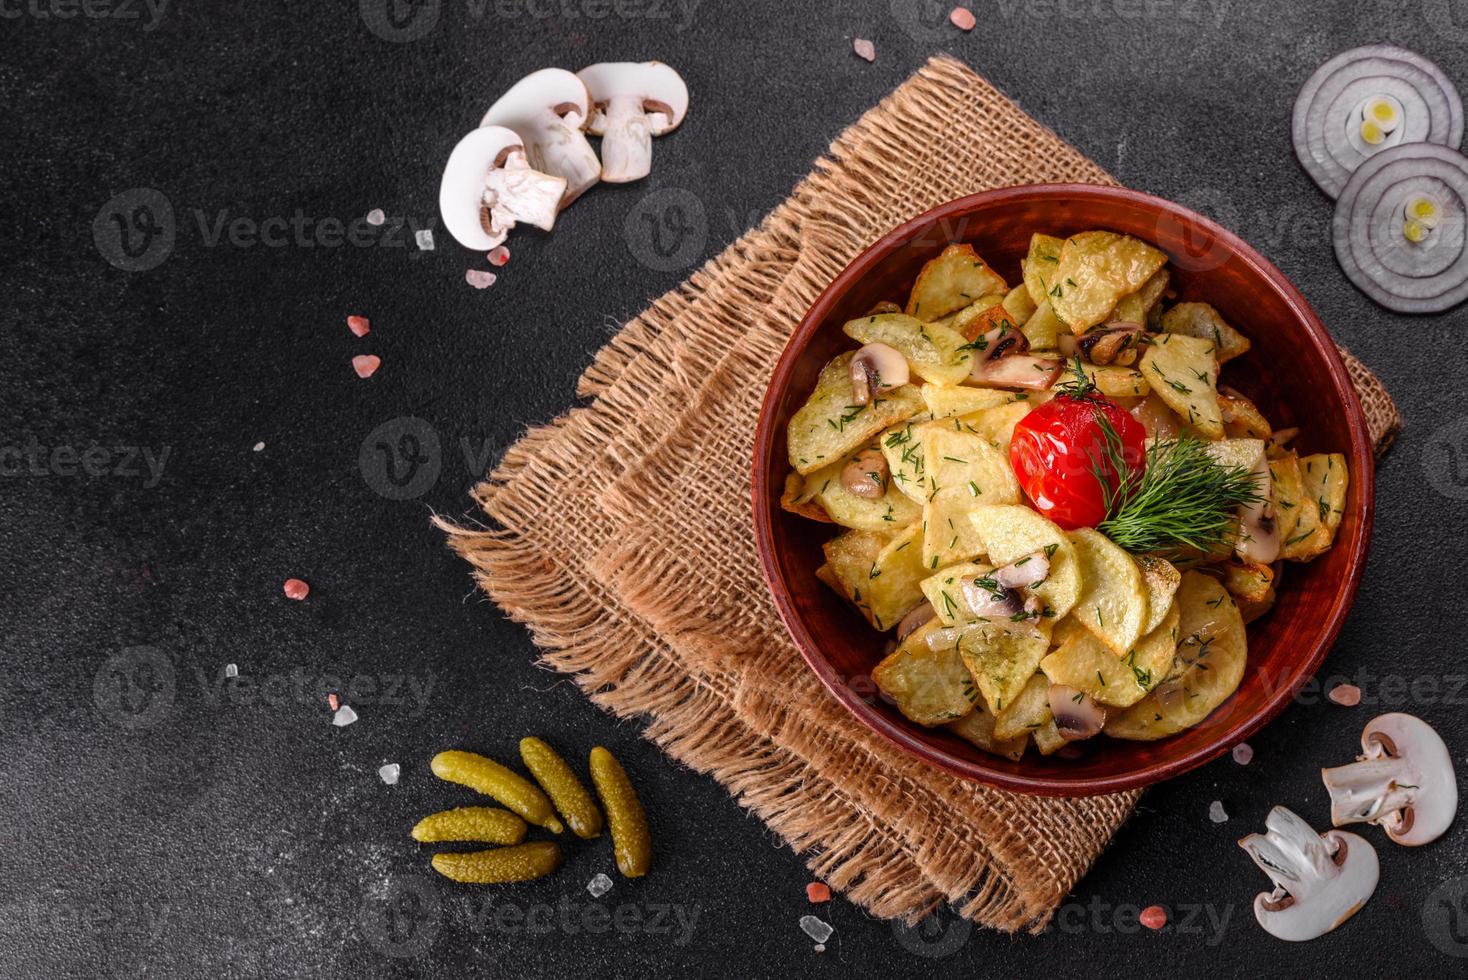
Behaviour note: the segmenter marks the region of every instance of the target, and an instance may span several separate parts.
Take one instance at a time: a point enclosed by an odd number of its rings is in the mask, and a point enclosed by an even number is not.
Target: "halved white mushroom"
[[[587,88],[594,105],[588,127],[590,134],[603,136],[601,180],[614,183],[635,181],[647,176],[650,171],[652,138],[666,134],[679,126],[686,115],[689,99],[687,87],[677,72],[661,62],[641,62],[597,63],[580,71],[578,76]]]
[[[1049,703],[1057,730],[1066,741],[1075,741],[1093,737],[1101,732],[1106,718],[1106,711],[1097,701],[1076,688],[1059,684],[1052,684],[1049,689]]]
[[[910,378],[908,361],[901,353],[889,345],[874,342],[861,347],[851,361],[848,369],[853,391],[854,404],[866,405],[881,392],[907,384]]]
[[[1278,559],[1281,545],[1272,491],[1272,475],[1266,456],[1261,451],[1251,470],[1255,485],[1256,499],[1239,507],[1240,533],[1235,545],[1235,552],[1246,561],[1259,564],[1270,564]]]
[[[841,475],[841,483],[847,491],[858,497],[874,500],[882,498],[886,494],[890,471],[885,455],[875,447],[865,449],[849,460],[843,468]]]
[[[1333,829],[1319,835],[1300,817],[1284,807],[1275,806],[1266,817],[1266,834],[1250,834],[1237,842],[1274,883],[1273,892],[1259,892],[1254,901],[1255,918],[1268,933],[1286,941],[1308,941],[1330,932],[1355,914],[1372,897],[1379,878],[1378,857],[1369,843],[1358,835]]]
[[[1063,365],[1059,359],[1030,355],[1028,341],[1022,332],[1005,323],[990,330],[971,343],[975,354],[968,381],[971,385],[989,388],[1045,390],[1051,387],[1062,371]]]
[[[1404,713],[1388,713],[1368,722],[1361,736],[1363,754],[1352,764],[1320,771],[1331,799],[1332,821],[1337,826],[1363,822],[1382,826],[1393,841],[1408,846],[1419,846],[1441,837],[1455,817],[1457,806],[1457,784],[1451,756],[1441,737],[1421,719]]]
[[[553,227],[559,203],[566,187],[566,180],[531,169],[520,136],[507,128],[488,126],[470,132],[453,148],[440,185],[440,208],[447,230],[464,246],[481,252],[500,245],[516,223],[522,221],[549,231]]]
[[[574,73],[550,67],[527,75],[494,103],[481,120],[481,127],[504,126],[520,136],[533,169],[565,179],[567,184],[559,206],[563,209],[600,178],[601,164],[583,132],[590,114],[590,99],[585,86]]]

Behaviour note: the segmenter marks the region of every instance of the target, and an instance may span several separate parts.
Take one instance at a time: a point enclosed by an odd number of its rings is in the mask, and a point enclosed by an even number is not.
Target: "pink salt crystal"
[[[955,7],[950,13],[949,18],[952,24],[961,30],[966,31],[972,30],[976,25],[976,19],[974,14],[969,9],[962,7]]]
[[[1148,929],[1155,930],[1163,928],[1167,922],[1167,912],[1161,905],[1152,905],[1142,910],[1139,916],[1139,922]]]
[[[1358,705],[1361,700],[1361,691],[1359,687],[1349,684],[1342,684],[1335,687],[1329,692],[1328,697],[1331,701],[1341,706],[1352,707]]]
[[[494,284],[497,279],[496,274],[483,270],[471,269],[466,271],[465,278],[467,283],[477,289],[484,289]]]
[[[329,693],[327,698],[330,709],[334,712],[338,710],[339,704],[338,696],[333,693]]]
[[[874,62],[876,55],[875,48],[873,44],[870,40],[862,38],[858,38],[853,40],[853,51],[858,56],[869,62]]]
[[[491,264],[497,267],[503,266],[510,260],[510,253],[508,249],[502,245],[494,248],[487,253],[487,257]]]
[[[365,379],[373,375],[379,368],[382,359],[375,355],[357,355],[352,358],[352,367],[359,377]]]
[[[299,601],[305,599],[309,594],[310,589],[308,583],[298,578],[288,578],[283,585],[283,591],[286,597],[290,599]]]
[[[360,337],[365,336],[370,330],[370,322],[368,318],[357,315],[349,315],[346,319],[346,323],[349,329],[355,336]]]
[[[375,208],[366,215],[366,220],[370,226],[379,226],[383,224],[385,220],[385,214],[381,208]]]
[[[1254,751],[1250,745],[1246,743],[1240,743],[1232,748],[1232,757],[1235,762],[1243,767],[1251,762],[1254,755]]]

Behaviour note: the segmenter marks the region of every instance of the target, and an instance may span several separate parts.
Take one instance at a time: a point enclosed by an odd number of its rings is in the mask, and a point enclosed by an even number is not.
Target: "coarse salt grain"
[[[833,934],[834,930],[828,923],[812,915],[803,915],[799,921],[800,927],[804,933],[817,943],[824,943]]]
[[[494,273],[483,270],[470,269],[466,271],[465,278],[467,283],[477,289],[484,289],[494,284],[498,277]]]
[[[366,379],[373,375],[380,368],[381,360],[377,355],[357,355],[352,358],[352,366],[359,378]]]
[[[383,210],[379,208],[375,208],[368,212],[366,219],[369,225],[378,226],[382,225],[385,220],[385,214]]]
[[[612,880],[605,873],[598,873],[589,881],[586,887],[588,892],[595,898],[599,898],[611,890],[613,886]]]
[[[257,453],[263,451],[265,447],[265,443],[263,441],[259,441],[252,447],[252,451]]]
[[[487,258],[490,263],[497,267],[503,266],[510,260],[510,253],[508,249],[501,245],[490,250],[487,254]]]
[[[370,332],[370,320],[365,317],[357,315],[350,315],[346,317],[346,323],[349,329],[355,336],[360,337],[364,336]]]
[[[976,25],[976,19],[971,10],[963,7],[956,7],[950,12],[949,19],[953,25],[964,31],[971,31]]]
[[[333,712],[336,711],[339,706],[339,701],[338,696],[334,693],[329,693],[327,696],[328,706]]]
[[[1216,800],[1211,802],[1209,809],[1209,819],[1215,823],[1221,823],[1226,822],[1229,818],[1221,801]]]
[[[332,720],[332,724],[337,727],[345,727],[353,723],[358,720],[358,714],[349,706],[343,705],[334,712]]]
[[[813,947],[815,952],[819,954],[824,953],[826,948],[823,943],[818,943]]]
[[[238,668],[236,664],[230,663],[225,666],[225,676],[228,678],[233,678],[238,677]]]
[[[821,882],[811,882],[806,885],[806,893],[808,900],[813,903],[823,903],[829,901],[831,896],[829,886]]]
[[[303,580],[296,578],[290,578],[285,581],[283,585],[283,591],[285,596],[290,599],[299,601],[304,599],[309,595],[310,589],[309,585]]]
[[[1148,929],[1157,930],[1166,925],[1168,918],[1166,910],[1161,905],[1152,905],[1142,910],[1139,917],[1140,923]]]
[[[856,55],[869,62],[874,62],[876,55],[874,44],[870,40],[862,38],[858,38],[853,40],[853,50]]]
[[[434,250],[435,246],[433,232],[428,229],[423,229],[415,232],[415,241],[419,249],[425,251],[429,251]]]
[[[1248,743],[1240,743],[1232,748],[1232,758],[1237,764],[1242,766],[1247,765],[1251,762],[1254,755],[1254,751]]]
[[[1361,700],[1361,691],[1359,687],[1349,684],[1342,684],[1335,687],[1329,692],[1328,697],[1331,701],[1338,705],[1350,707],[1358,705]]]
[[[391,763],[381,766],[378,771],[378,774],[382,782],[388,785],[395,785],[398,781],[400,773],[400,765],[395,763]]]

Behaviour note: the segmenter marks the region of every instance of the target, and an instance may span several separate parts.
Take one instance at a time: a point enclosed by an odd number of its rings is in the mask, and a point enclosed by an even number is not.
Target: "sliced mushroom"
[[[1237,842],[1276,885],[1272,892],[1259,892],[1254,901],[1255,918],[1268,933],[1286,941],[1307,941],[1328,933],[1356,913],[1373,895],[1379,876],[1378,858],[1372,846],[1360,836],[1334,829],[1318,835],[1303,819],[1284,807],[1275,806],[1266,817],[1266,834],[1250,834]]]
[[[936,617],[936,610],[930,603],[926,601],[908,613],[898,622],[895,633],[896,640],[900,643],[916,630]]]
[[[981,618],[1012,619],[1025,613],[1025,600],[1018,590],[1000,585],[991,573],[960,578],[960,589],[972,615]]]
[[[992,574],[1000,585],[1009,588],[1027,588],[1032,589],[1040,585],[1050,576],[1050,561],[1042,551],[1037,551],[997,570]]]
[[[1060,735],[1067,741],[1075,741],[1093,737],[1101,732],[1106,718],[1106,711],[1097,701],[1076,688],[1059,684],[1052,684],[1049,689],[1049,702],[1056,727]]]
[[[971,343],[976,354],[968,381],[977,387],[1043,390],[1051,387],[1063,368],[1062,362],[1057,359],[1030,355],[1028,341],[1022,332],[1004,323],[985,333]]]
[[[689,100],[687,87],[680,75],[666,64],[651,62],[602,63],[587,67],[578,73],[594,104],[588,128],[592,135],[603,136],[601,180],[614,183],[634,181],[647,176],[650,171],[652,137],[665,135],[681,124],[687,112]]]
[[[551,231],[567,181],[535,170],[529,164],[522,141],[516,133],[503,127],[489,126],[471,131],[453,148],[440,185],[440,209],[447,229],[462,245],[482,252],[500,245],[517,222],[525,222]]]
[[[1361,740],[1363,752],[1354,763],[1320,772],[1331,799],[1332,821],[1336,827],[1363,822],[1382,826],[1393,841],[1408,846],[1419,846],[1435,840],[1445,832],[1457,812],[1457,784],[1451,756],[1441,737],[1421,719],[1404,713],[1389,713],[1373,719],[1364,728]]]
[[[880,499],[886,494],[889,471],[888,463],[881,451],[875,448],[869,448],[862,451],[846,463],[842,470],[841,481],[844,488],[853,495],[866,499]]]
[[[1123,321],[1116,321],[1107,324],[1080,337],[1076,342],[1077,349],[1092,363],[1098,365],[1109,365],[1115,363],[1129,363],[1135,360],[1136,350],[1140,343],[1144,329],[1141,324]],[[1123,359],[1123,353],[1129,353],[1131,357]]]
[[[573,73],[559,68],[548,68],[533,73],[523,78],[490,107],[482,119],[480,126],[502,126],[512,130],[522,138],[532,169],[565,179],[567,184],[559,206],[562,210],[600,178],[602,166],[583,132],[589,117],[591,103],[585,84]]]
[[[1272,492],[1272,477],[1267,458],[1261,452],[1252,469],[1258,499],[1239,506],[1240,533],[1235,545],[1235,552],[1248,563],[1269,564],[1278,560],[1281,544]]]
[[[1181,419],[1161,399],[1155,392],[1149,392],[1140,404],[1129,410],[1133,417],[1141,423],[1149,439],[1159,441],[1175,439],[1181,431]]]
[[[849,374],[853,390],[853,399],[856,404],[865,405],[883,391],[907,384],[910,378],[908,361],[900,352],[888,345],[880,343],[871,343],[860,348],[850,363]]]
[[[878,302],[868,311],[868,315],[899,314],[903,312],[902,306],[890,300],[884,300]]]

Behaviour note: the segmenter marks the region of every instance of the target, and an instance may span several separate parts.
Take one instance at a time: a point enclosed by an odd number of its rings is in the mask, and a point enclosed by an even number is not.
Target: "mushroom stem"
[[[567,186],[560,203],[562,210],[600,179],[602,166],[582,132],[551,109],[546,109],[540,123],[540,138],[526,141],[531,168],[565,178]],[[571,119],[579,124],[580,118],[572,115]]]
[[[602,144],[602,180],[613,183],[636,181],[650,174],[652,154],[652,134],[641,96],[615,95],[607,99],[603,121],[599,127],[605,132]]]
[[[1252,470],[1258,499],[1240,506],[1240,534],[1234,550],[1247,561],[1259,564],[1270,564],[1278,559],[1281,545],[1272,493],[1272,477],[1267,458],[1261,453]]]
[[[1362,822],[1376,822],[1411,805],[1413,797],[1411,791],[1400,787],[1404,785],[1416,788],[1414,781],[1418,776],[1405,759],[1383,757],[1323,770],[1321,774],[1331,799],[1332,824],[1339,826]]]

